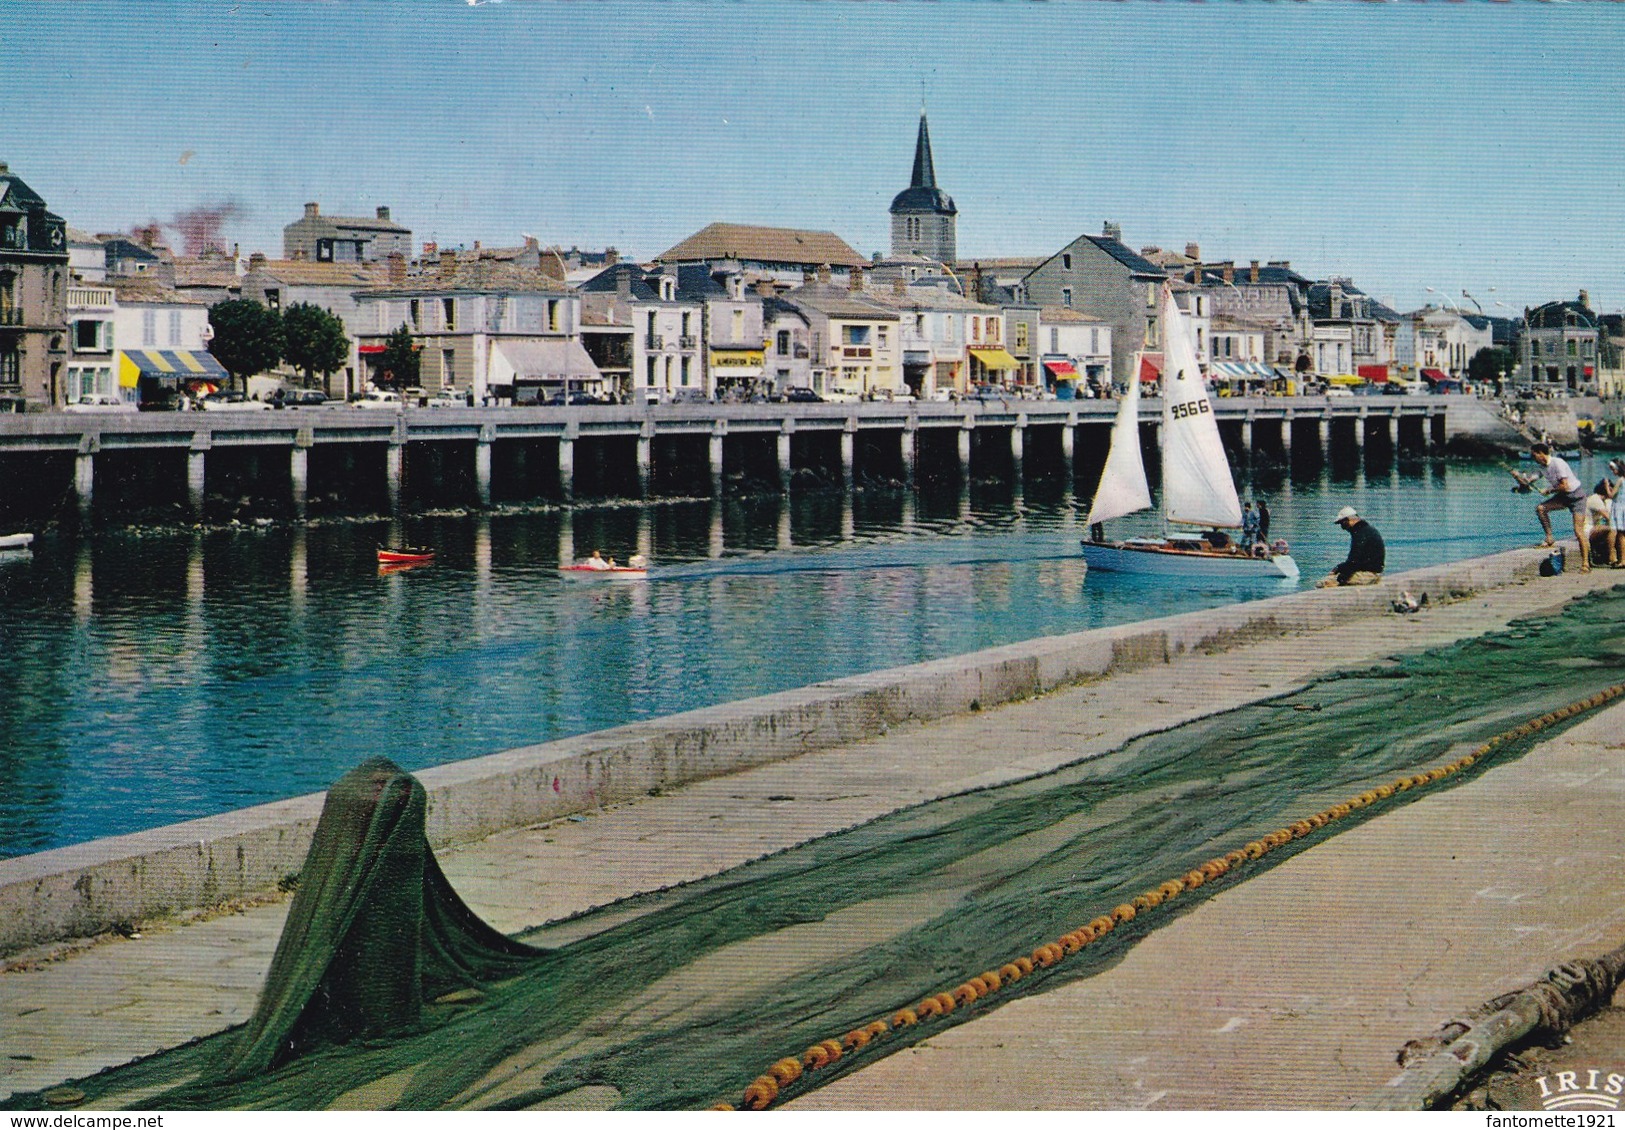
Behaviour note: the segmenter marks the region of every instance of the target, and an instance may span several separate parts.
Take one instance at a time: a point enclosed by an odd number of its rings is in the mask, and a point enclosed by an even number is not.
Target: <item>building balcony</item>
[[[860,359],[867,360],[873,357],[873,347],[862,345],[846,345],[841,348],[841,358],[846,359]]]
[[[116,300],[116,291],[110,288],[71,286],[67,288],[66,300],[69,309],[85,309],[89,308],[110,309],[114,308]]]
[[[0,327],[11,327],[16,328],[26,326],[26,320],[22,309],[0,309]]]
[[[665,344],[665,339],[663,335],[649,335],[647,339],[647,349],[652,350],[660,350],[664,348]]]
[[[679,348],[684,349],[692,349],[696,347],[697,339],[694,335],[683,335],[678,338]]]

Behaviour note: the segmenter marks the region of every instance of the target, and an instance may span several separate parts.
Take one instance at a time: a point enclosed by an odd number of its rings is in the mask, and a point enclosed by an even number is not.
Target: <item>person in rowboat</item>
[[[586,567],[596,570],[606,570],[613,567],[613,562],[604,559],[600,550],[595,549],[590,556],[584,563]]]

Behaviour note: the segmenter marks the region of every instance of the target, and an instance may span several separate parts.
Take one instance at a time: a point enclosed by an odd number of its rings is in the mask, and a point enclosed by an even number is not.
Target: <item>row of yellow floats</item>
[[[1181,876],[1173,878],[1025,955],[971,978],[951,990],[927,996],[913,1006],[811,1046],[799,1057],[789,1056],[775,1062],[745,1088],[739,1104],[753,1110],[765,1109],[807,1072],[822,1069],[896,1031],[947,1015],[990,995],[1039,969],[1051,967],[1111,932],[1114,928],[1265,855],[1273,850],[1398,793],[1424,788],[1470,767],[1499,746],[1519,740],[1625,694],[1625,684],[1618,684],[1490,738],[1472,752],[1446,765],[1382,784],[1206,861]],[[735,1110],[735,1103],[720,1102],[712,1109]]]

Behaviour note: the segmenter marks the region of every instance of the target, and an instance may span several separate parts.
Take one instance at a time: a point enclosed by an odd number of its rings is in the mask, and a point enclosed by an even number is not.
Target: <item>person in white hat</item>
[[[1351,541],[1348,557],[1317,584],[1318,588],[1372,584],[1380,581],[1385,565],[1385,545],[1381,536],[1371,524],[1362,519],[1354,508],[1345,505],[1336,515],[1335,522],[1350,535]]]

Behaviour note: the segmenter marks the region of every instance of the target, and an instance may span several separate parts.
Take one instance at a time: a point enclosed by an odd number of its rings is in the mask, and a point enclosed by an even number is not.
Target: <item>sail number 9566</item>
[[[1175,419],[1211,412],[1210,403],[1205,399],[1187,402],[1172,405],[1170,415]]]

